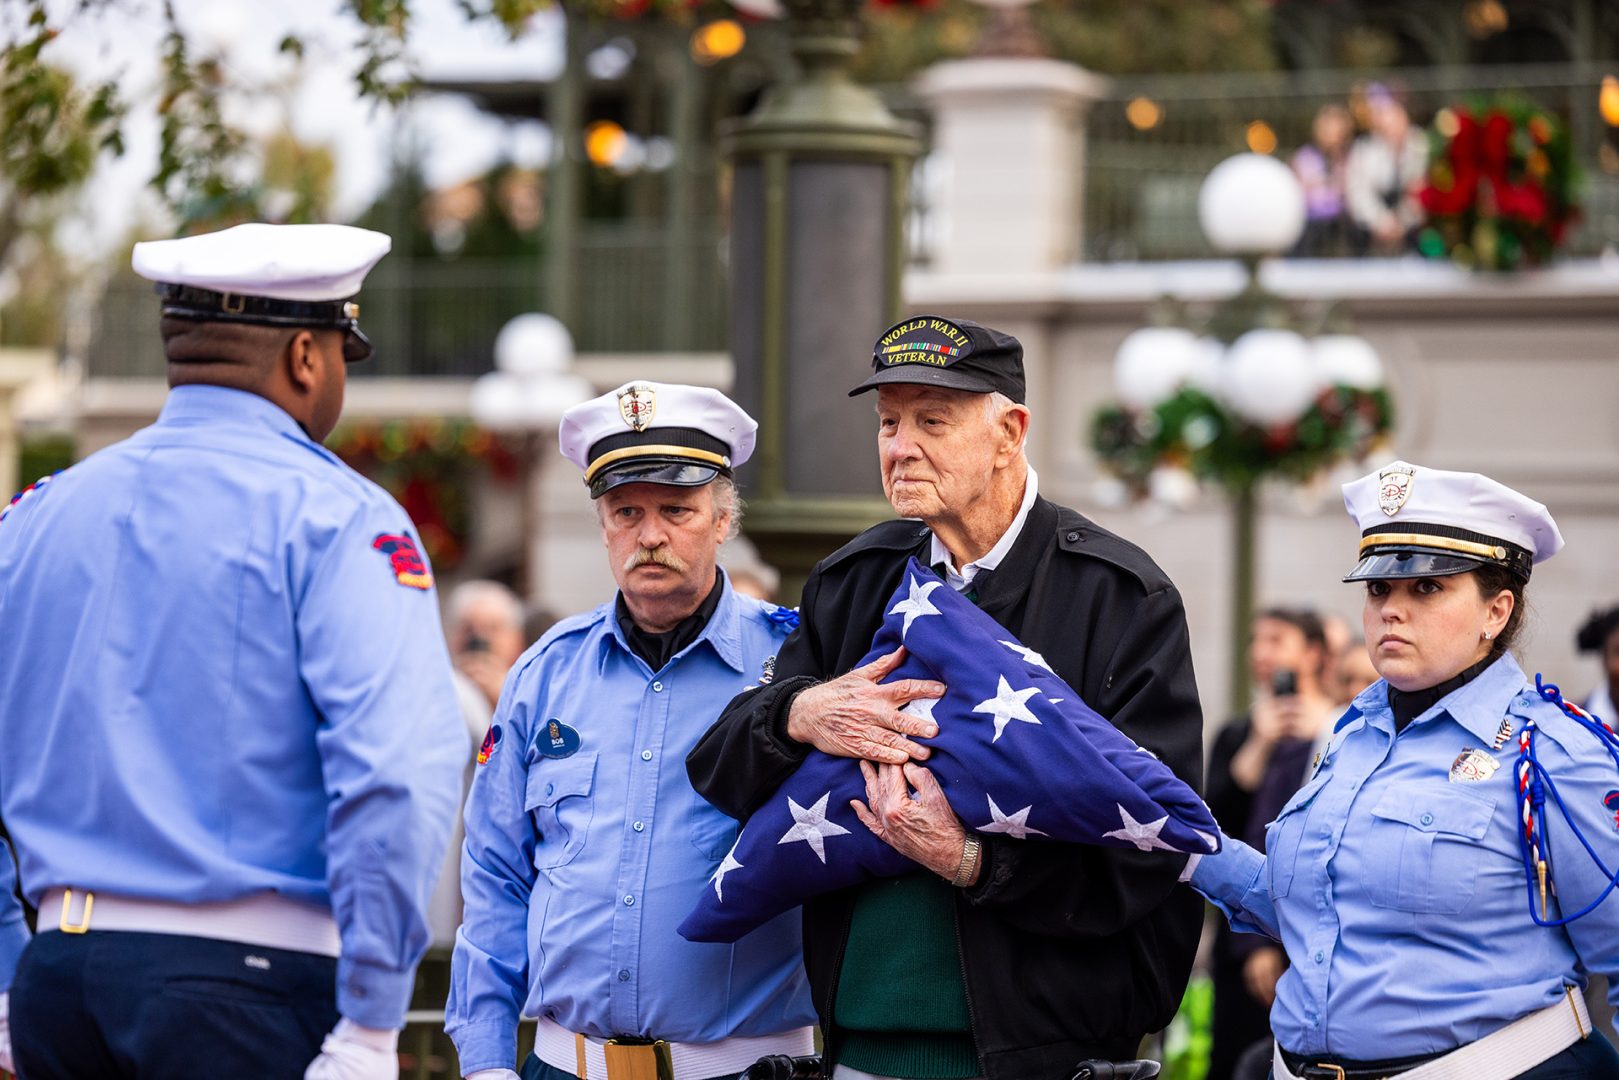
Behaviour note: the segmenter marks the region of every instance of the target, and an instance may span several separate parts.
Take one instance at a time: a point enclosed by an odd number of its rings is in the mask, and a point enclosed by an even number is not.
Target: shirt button
[[[635,902],[635,899],[633,895],[626,895],[623,900],[624,906],[633,906]]]
[[[545,790],[546,795],[551,795],[554,791],[554,784],[548,783]]]
[[[1067,533],[1066,538],[1069,542],[1077,542],[1080,538],[1080,533],[1077,531],[1071,531]]]
[[[1434,819],[1432,813],[1424,813],[1420,819],[1422,825],[1426,826],[1432,824]]]
[[[630,973],[628,969],[620,969],[617,975],[618,980],[621,982],[627,982],[630,977]]]
[[[645,830],[644,822],[638,820],[633,823],[633,830],[639,833]]]
[[[644,749],[641,753],[641,759],[644,761],[650,761],[653,755],[651,749]]]
[[[1314,955],[1314,961],[1318,964],[1324,963],[1324,953],[1318,950]]]
[[[654,692],[662,692],[663,688],[661,681],[654,681],[651,687]]]

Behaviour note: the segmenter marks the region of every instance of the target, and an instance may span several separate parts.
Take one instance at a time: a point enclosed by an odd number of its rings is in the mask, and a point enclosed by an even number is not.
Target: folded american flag
[[[912,558],[862,665],[906,645],[905,662],[884,681],[911,678],[937,680],[948,686],[944,698],[913,701],[906,710],[932,717],[940,733],[926,742],[933,751],[926,763],[967,829],[1036,843],[1055,841],[1207,854],[1220,850],[1216,823],[1200,798],[1151,753],[1138,746],[1085,704],[1046,661]],[[918,867],[877,838],[857,819],[849,800],[867,798],[858,762],[812,750],[801,766],[748,821],[696,907],[678,929],[692,941],[729,942],[811,897],[877,877],[898,876]]]

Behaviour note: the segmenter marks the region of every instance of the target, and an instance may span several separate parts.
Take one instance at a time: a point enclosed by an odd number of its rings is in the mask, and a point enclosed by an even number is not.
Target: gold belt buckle
[[[1335,1080],[1346,1080],[1347,1075],[1344,1068],[1335,1064],[1323,1063],[1317,1063],[1313,1064],[1313,1068],[1332,1071],[1335,1075]]]
[[[73,924],[68,920],[73,897],[73,890],[69,888],[64,890],[59,922],[59,928],[62,932],[70,934],[85,934],[89,929],[93,907],[94,893],[87,890],[84,895],[83,913],[79,922]]]
[[[673,1080],[672,1059],[668,1041],[633,1042],[610,1038],[603,1045],[607,1069],[607,1080]]]

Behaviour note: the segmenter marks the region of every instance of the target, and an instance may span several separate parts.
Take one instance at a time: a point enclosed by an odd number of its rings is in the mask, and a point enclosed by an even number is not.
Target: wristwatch
[[[975,836],[969,833],[965,838],[961,862],[951,883],[954,887],[962,888],[971,883],[977,870],[981,856],[982,842]]]

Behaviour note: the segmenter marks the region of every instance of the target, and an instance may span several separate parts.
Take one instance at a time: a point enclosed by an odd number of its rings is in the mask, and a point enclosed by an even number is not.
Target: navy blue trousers
[[[227,1077],[299,1080],[338,1018],[335,1000],[335,958],[187,936],[107,931],[73,935],[52,930],[35,936],[23,954],[10,993],[10,1027],[20,1080],[216,1080]]]

